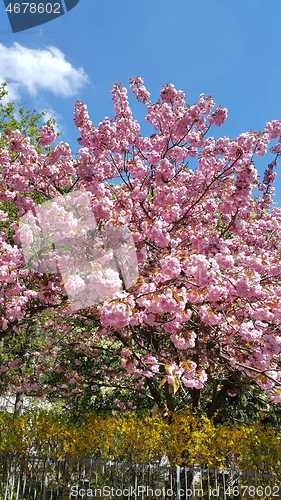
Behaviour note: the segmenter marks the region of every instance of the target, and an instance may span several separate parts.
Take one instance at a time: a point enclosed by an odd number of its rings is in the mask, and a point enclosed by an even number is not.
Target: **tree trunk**
[[[17,415],[22,415],[23,409],[24,398],[24,394],[22,393],[17,393],[16,395],[16,399],[14,409],[14,416]]]
[[[222,385],[221,391],[217,391],[216,385],[215,387],[214,385],[213,392],[213,396],[212,401],[208,409],[207,414],[208,418],[211,419],[214,415],[221,407],[227,396],[228,391],[231,391],[236,388],[236,384],[234,380],[230,378],[230,379],[224,381]]]
[[[164,386],[165,390],[165,396],[168,410],[171,412],[174,412],[175,410],[174,400],[173,397],[173,393],[170,393],[169,390],[169,384],[166,382]]]
[[[199,403],[200,399],[201,391],[200,389],[192,388],[192,399],[193,409],[197,408],[199,407]]]
[[[4,338],[3,338],[1,339],[0,340],[0,367],[3,363],[3,359],[4,343]],[[4,386],[2,385],[3,373],[0,376],[0,383],[1,381],[0,388],[0,395],[2,395],[4,391]]]
[[[4,338],[0,339],[0,364],[1,366],[3,362],[3,358],[4,342]]]

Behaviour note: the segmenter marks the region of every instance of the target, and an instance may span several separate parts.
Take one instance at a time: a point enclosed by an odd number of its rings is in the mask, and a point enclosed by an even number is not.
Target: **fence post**
[[[176,469],[176,476],[177,492],[177,500],[180,500],[180,490],[181,486],[180,479],[180,466],[177,466]]]
[[[46,500],[47,489],[48,485],[48,467],[50,462],[50,458],[48,457],[46,461],[45,477],[44,482],[43,499],[44,500]]]

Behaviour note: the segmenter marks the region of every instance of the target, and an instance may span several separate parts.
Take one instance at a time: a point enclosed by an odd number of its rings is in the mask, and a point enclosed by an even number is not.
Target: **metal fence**
[[[199,469],[150,465],[130,464],[111,462],[102,463],[92,460],[76,460],[20,455],[0,454],[0,473],[1,477],[0,494],[0,500],[59,500],[100,498],[112,500],[117,499],[166,499],[174,500],[217,499],[221,500],[240,499],[249,499],[272,500],[281,499],[281,476],[221,470]]]

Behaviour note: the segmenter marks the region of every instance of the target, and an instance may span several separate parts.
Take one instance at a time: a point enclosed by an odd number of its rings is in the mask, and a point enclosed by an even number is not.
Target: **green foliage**
[[[234,423],[236,422],[246,424],[250,422],[260,422],[265,425],[280,426],[281,424],[281,418],[280,405],[276,404],[269,404],[265,391],[259,388],[250,389],[246,386],[241,385],[235,396],[230,398],[227,398],[222,405],[214,421],[217,424],[221,424],[225,422]]]
[[[59,342],[59,347],[55,362],[62,368],[62,372],[48,371],[43,375],[45,385],[58,388],[54,393],[47,395],[50,402],[62,400],[62,404],[72,420],[82,422],[86,412],[95,411],[99,416],[118,409],[115,400],[119,401],[121,406],[127,407],[127,401],[131,400],[131,407],[136,407],[136,412],[140,415],[153,409],[154,404],[150,399],[145,397],[147,388],[143,388],[144,396],[140,395],[139,391],[130,389],[130,380],[128,387],[123,379],[121,383],[118,377],[121,369],[120,360],[116,353],[122,348],[122,344],[117,341],[112,343],[105,338],[92,344],[90,336],[95,335],[95,321],[86,326],[78,319],[71,321],[71,331],[68,335],[68,344],[63,343],[65,333],[56,337]],[[61,384],[67,383],[64,374],[72,370],[77,371],[81,383],[80,392],[70,395],[65,399],[62,394],[64,390],[60,389]],[[85,328],[89,337],[87,348],[83,347],[84,343]],[[55,335],[51,328],[48,335]],[[111,378],[107,380],[107,375]]]
[[[21,134],[30,137],[30,140],[38,152],[43,152],[44,150],[38,141],[41,131],[41,126],[47,124],[55,127],[56,122],[55,119],[51,118],[40,124],[40,120],[48,113],[45,110],[38,114],[35,109],[32,113],[30,110],[25,110],[25,108],[18,103],[18,109],[16,110],[14,102],[9,102],[5,104],[0,102],[0,130],[1,135],[0,142],[0,146],[5,146],[5,130],[20,130]],[[7,84],[5,83],[0,84],[0,101],[8,94],[6,88]],[[57,132],[57,136],[61,135],[61,132]],[[16,117],[18,114],[18,120]]]

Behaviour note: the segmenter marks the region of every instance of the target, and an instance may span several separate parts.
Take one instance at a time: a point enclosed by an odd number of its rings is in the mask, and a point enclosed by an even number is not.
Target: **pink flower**
[[[228,110],[225,108],[218,107],[212,114],[208,116],[208,121],[210,125],[213,124],[214,124],[218,127],[222,125],[226,119],[228,115]]]
[[[173,335],[171,335],[171,339],[175,346],[180,349],[184,349],[193,348],[195,344],[196,334],[192,332],[188,335],[184,333]]]
[[[117,328],[123,328],[129,324],[132,313],[131,305],[127,302],[121,300],[115,299],[117,300],[112,300],[108,302],[104,302],[103,306],[99,306],[101,321],[102,326],[109,326],[111,325]]]
[[[41,135],[39,140],[41,145],[41,146],[46,147],[56,139],[56,133],[55,133],[53,128],[46,125],[41,128]]]

